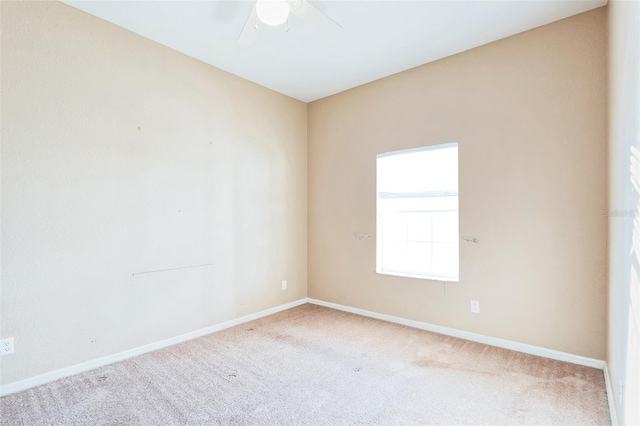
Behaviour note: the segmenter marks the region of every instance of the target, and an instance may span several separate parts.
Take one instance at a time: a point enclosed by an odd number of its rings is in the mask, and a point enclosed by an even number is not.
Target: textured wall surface
[[[306,285],[306,105],[195,60],[58,2],[2,2],[2,166],[2,337],[15,337],[15,354],[2,358],[2,384],[151,343],[307,296]],[[211,264],[201,267],[132,276],[136,273]],[[288,279],[288,291],[280,290],[282,279]]]
[[[606,10],[600,8],[429,64],[311,103],[308,110],[309,176],[309,296],[331,302],[488,335],[599,359],[605,359],[607,310],[607,63]],[[459,142],[460,235],[479,238],[479,244],[460,243],[460,283],[445,284],[433,281],[375,274],[376,238],[358,240],[355,233],[376,234],[376,153],[450,142]],[[470,314],[469,300],[480,300],[481,314]]]

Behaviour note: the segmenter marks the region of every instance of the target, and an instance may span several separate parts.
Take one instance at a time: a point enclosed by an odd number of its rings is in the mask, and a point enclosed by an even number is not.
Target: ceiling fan
[[[248,17],[238,40],[238,44],[247,44],[255,42],[258,38],[260,28],[264,25],[266,26],[275,27],[284,25],[288,33],[288,21],[290,14],[296,15],[298,17],[322,34],[329,34],[343,28],[321,11],[306,0],[256,0]]]

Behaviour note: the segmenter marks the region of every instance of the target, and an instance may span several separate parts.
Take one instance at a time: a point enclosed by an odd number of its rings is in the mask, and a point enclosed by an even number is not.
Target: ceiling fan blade
[[[295,6],[292,5],[291,12],[302,19],[307,24],[314,28],[319,32],[323,34],[333,34],[342,29],[342,27],[321,11],[306,0],[302,0],[298,2],[295,2]]]
[[[257,23],[256,3],[255,2],[246,21],[242,31],[238,39],[238,44],[250,44],[255,42],[258,38],[258,31],[255,27]]]

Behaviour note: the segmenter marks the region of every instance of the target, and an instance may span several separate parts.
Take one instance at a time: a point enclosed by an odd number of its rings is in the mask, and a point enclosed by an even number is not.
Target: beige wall
[[[6,2],[2,3],[1,134],[2,235],[1,337],[15,337],[16,354],[2,358],[0,383],[5,384],[198,329],[307,296],[307,228],[309,232],[309,297],[597,358],[605,358],[607,246],[606,16],[603,8],[419,67],[307,105],[267,90],[57,2]],[[375,159],[376,153],[454,141],[460,144],[460,234],[479,238],[479,245],[461,244],[460,282],[451,284],[375,274],[375,238],[359,240],[355,233],[375,234]],[[208,266],[132,277],[134,273],[203,264]],[[480,315],[469,313],[469,299],[481,301]],[[280,280],[288,279],[289,290],[280,291]],[[309,139],[309,179],[307,188],[307,135]]]
[[[604,7],[429,64],[311,103],[308,108],[309,178],[309,297],[600,359],[605,359],[607,258],[607,132],[606,20]],[[356,232],[375,235],[376,223],[375,167],[376,153],[455,141],[459,142],[460,235],[479,238],[479,244],[460,243],[460,283],[447,283],[375,274],[375,238],[358,240]],[[469,299],[480,300],[481,314],[470,314]]]
[[[615,215],[610,216],[610,270],[608,364],[616,410],[620,424],[640,425],[640,223],[640,2],[610,0],[608,8],[609,20],[610,133],[610,208]]]
[[[306,105],[205,64],[58,2],[2,2],[1,132],[2,140],[2,315],[1,336],[15,338],[15,354],[2,358],[2,384],[154,342],[307,296],[306,283]],[[210,263],[214,266],[131,277],[134,273]],[[290,289],[281,291],[281,280],[286,278]]]

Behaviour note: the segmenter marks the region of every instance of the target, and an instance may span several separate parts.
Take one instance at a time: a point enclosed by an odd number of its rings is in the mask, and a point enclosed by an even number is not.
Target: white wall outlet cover
[[[287,288],[287,280],[283,280],[282,283],[282,290],[286,290]]]
[[[8,339],[4,339],[0,340],[0,355],[8,355],[14,353],[14,345],[13,338],[6,338]]]
[[[470,303],[470,308],[472,313],[479,313],[480,311],[479,301],[471,300]]]

